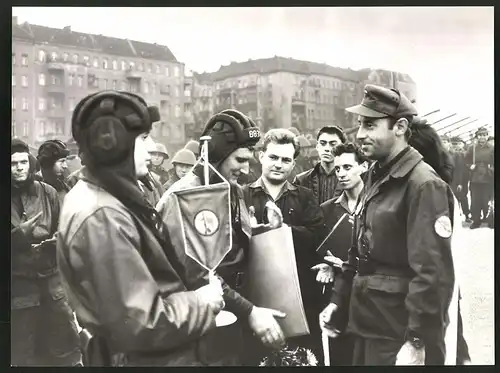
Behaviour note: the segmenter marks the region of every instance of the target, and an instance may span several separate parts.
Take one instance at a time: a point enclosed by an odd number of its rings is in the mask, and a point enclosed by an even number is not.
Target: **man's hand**
[[[472,172],[475,168],[476,167],[474,163],[473,165],[470,166],[470,170],[472,170]]]
[[[25,235],[27,235],[31,234],[37,223],[42,214],[42,212],[40,212],[34,216],[26,221],[20,224],[19,227]]]
[[[319,315],[319,322],[321,330],[327,334],[331,338],[336,338],[341,332],[330,324],[332,319],[334,315],[338,310],[338,306],[334,303],[330,303]]]
[[[254,306],[250,314],[248,319],[250,327],[256,336],[261,340],[263,344],[269,347],[278,349],[284,346],[285,342],[285,338],[282,330],[275,318],[282,318],[287,317],[285,313],[276,310]]]
[[[335,256],[328,251],[326,257],[325,255],[324,260],[329,262],[330,263],[335,267],[342,268],[343,262],[344,264],[343,260]]]
[[[214,313],[217,314],[224,308],[225,304],[223,298],[223,292],[220,283],[212,282],[196,290],[195,293],[201,298],[203,302],[207,303]]]
[[[330,283],[332,283],[334,279],[334,275],[333,268],[329,265],[325,263],[321,263],[312,267],[311,270],[316,271],[318,271],[316,279],[317,282],[325,284]]]
[[[396,365],[404,365],[408,366],[415,365],[425,365],[425,347],[418,349],[414,347],[411,343],[407,341],[401,348],[396,358]]]

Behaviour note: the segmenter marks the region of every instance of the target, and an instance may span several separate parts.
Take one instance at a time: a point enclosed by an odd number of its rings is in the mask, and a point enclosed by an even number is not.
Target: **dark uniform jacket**
[[[167,181],[163,184],[163,188],[164,192],[166,191],[175,183],[180,179],[177,175],[175,171],[175,167],[168,171],[168,176]]]
[[[277,198],[274,202],[282,211],[284,223],[290,226],[292,230],[300,285],[305,310],[308,321],[310,327],[315,327],[318,323],[318,307],[320,303],[320,285],[315,282],[316,273],[309,268],[318,263],[319,259],[315,251],[324,229],[323,213],[312,192],[306,188],[286,182]],[[243,187],[244,198],[247,206],[254,206],[257,223],[268,223],[265,205],[267,201],[273,201],[262,182],[262,177],[255,182]]]
[[[151,172],[158,176],[160,184],[162,185],[166,183],[168,180],[170,175],[169,175],[168,171],[163,168],[163,166],[152,166],[151,168]]]
[[[454,283],[454,272],[450,240],[454,204],[453,195],[449,187],[422,158],[415,149],[408,147],[383,169],[374,175],[375,164],[371,168],[367,177],[364,194],[356,216],[356,243],[349,251],[349,262],[344,265],[342,278],[336,282],[331,302],[342,305],[352,288],[348,329],[357,335],[368,338],[396,340],[403,342],[408,329],[421,335],[425,343],[441,343],[444,337],[444,329],[447,323],[447,311],[451,300]],[[353,278],[358,264],[361,271],[361,259],[368,258],[370,266]]]
[[[487,143],[482,146],[478,144],[474,144],[470,146],[466,153],[465,157],[465,161],[466,167],[470,170],[470,166],[473,164],[477,165],[474,170],[470,171],[470,182],[473,183],[490,183],[493,181],[494,159],[494,147]]]
[[[36,306],[40,304],[41,286],[48,286],[50,292],[54,299],[65,296],[57,279],[57,269],[55,243],[47,243],[39,249],[33,249],[31,245],[39,243],[52,237],[56,233],[60,207],[57,191],[49,185],[39,181],[35,181],[22,191],[12,190],[11,201],[11,268],[12,272],[11,295],[11,309],[17,309]],[[30,235],[25,235],[19,227],[21,223],[38,214],[41,210],[42,214]]]
[[[294,184],[302,186],[311,190],[319,204],[320,204],[332,198],[338,197],[343,192],[338,187],[338,181],[334,170],[329,176],[321,166],[320,162],[307,171],[298,174],[293,182]]]
[[[146,226],[117,199],[103,189],[91,175],[85,175],[68,194],[61,215],[57,247],[57,255],[62,279],[68,298],[76,313],[80,324],[105,345],[109,354],[121,353],[125,355],[125,364],[133,366],[153,366],[202,365],[197,352],[203,343],[202,336],[215,327],[215,316],[206,303],[202,302],[194,291],[189,291],[177,270],[180,266],[172,257],[171,253],[165,252],[151,230]]]

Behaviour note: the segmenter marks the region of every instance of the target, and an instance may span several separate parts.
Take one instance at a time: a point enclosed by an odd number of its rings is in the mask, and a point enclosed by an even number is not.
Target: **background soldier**
[[[448,308],[452,297],[454,282],[454,272],[450,244],[454,201],[451,189],[422,158],[421,154],[408,145],[413,118],[417,115],[417,111],[407,98],[397,90],[366,84],[362,104],[345,110],[358,115],[360,126],[357,136],[365,156],[376,161],[370,169],[365,182],[365,189],[356,223],[355,245],[349,250],[349,261],[344,267],[341,281],[337,281],[331,302],[321,314],[320,324],[334,336],[338,334],[333,317],[340,306],[344,308],[346,295],[351,291],[348,330],[354,334],[354,365],[443,365],[445,360],[444,340]]]
[[[173,169],[174,173],[170,176],[168,180],[163,186],[164,191],[166,191],[176,182],[186,175],[196,162],[196,158],[193,152],[187,149],[183,148],[177,152],[174,156],[172,160]]]
[[[488,204],[492,196],[493,187],[494,153],[494,148],[487,142],[488,138],[488,132],[486,128],[482,127],[476,133],[477,144],[473,143],[469,148],[465,157],[465,163],[470,172],[471,208],[473,221],[470,227],[472,229],[479,228],[484,219],[485,222],[488,211]]]
[[[449,151],[452,156],[454,164],[454,169],[453,178],[450,185],[461,207],[467,223],[471,223],[470,216],[470,211],[468,197],[469,187],[468,189],[469,177],[469,171],[466,166],[465,161],[465,153],[463,150],[463,141],[458,137],[454,137],[450,140],[452,145]]]
[[[316,149],[321,160],[312,168],[297,175],[293,183],[311,189],[319,204],[324,202],[329,199],[340,196],[341,191],[337,189],[337,178],[334,171],[333,152],[334,148],[338,145],[346,142],[346,136],[340,127],[334,126],[328,126],[320,129],[317,136],[317,142]]]
[[[15,366],[72,366],[81,365],[81,353],[79,347],[79,339],[72,311],[68,305],[64,291],[61,285],[57,268],[54,235],[57,229],[60,205],[56,190],[48,184],[34,180],[35,165],[34,158],[30,159],[28,145],[14,138],[11,147],[11,249],[12,262],[11,305],[11,364]]]
[[[159,179],[157,180],[162,186],[168,179],[168,174],[163,165],[164,161],[169,158],[166,148],[163,144],[159,143],[155,143],[153,151],[150,151],[151,157],[151,166],[150,171]]]
[[[61,206],[65,196],[70,189],[70,187],[65,181],[68,176],[68,168],[66,160],[67,157],[70,153],[65,144],[59,140],[48,140],[39,147],[37,158],[41,167],[41,172],[44,182],[52,186],[58,193],[59,199]]]

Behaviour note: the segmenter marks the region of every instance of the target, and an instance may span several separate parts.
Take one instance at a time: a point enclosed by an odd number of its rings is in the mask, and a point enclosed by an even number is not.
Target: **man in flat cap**
[[[350,293],[348,331],[354,338],[353,365],[443,365],[445,360],[444,338],[447,321],[447,313],[454,287],[454,273],[450,242],[454,201],[451,189],[423,159],[422,155],[407,144],[417,111],[411,102],[399,91],[366,84],[362,104],[345,109],[357,115],[360,126],[357,136],[364,154],[375,162],[367,172],[364,192],[355,212],[356,219],[352,247],[335,286],[330,303],[320,315],[320,325],[333,337],[339,334],[334,316],[347,304]]]
[[[488,209],[488,204],[492,196],[493,187],[494,153],[494,148],[488,142],[488,130],[484,127],[480,127],[475,135],[476,141],[468,148],[465,158],[466,165],[470,172],[471,209],[473,222],[469,228],[474,229],[479,228],[482,222],[486,220]]]

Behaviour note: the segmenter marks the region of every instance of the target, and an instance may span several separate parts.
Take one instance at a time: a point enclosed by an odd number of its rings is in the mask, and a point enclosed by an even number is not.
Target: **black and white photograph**
[[[494,111],[494,6],[306,7],[24,7],[12,7],[10,367],[170,367],[421,366],[495,365],[494,224]]]

